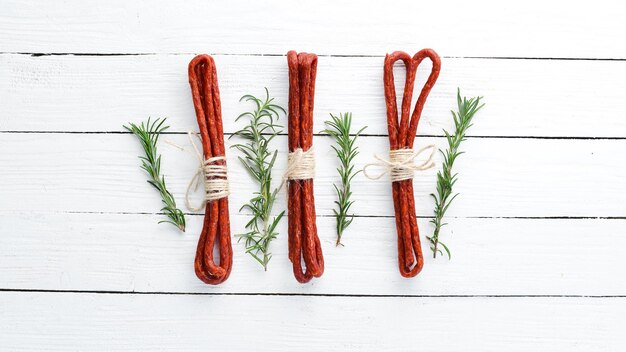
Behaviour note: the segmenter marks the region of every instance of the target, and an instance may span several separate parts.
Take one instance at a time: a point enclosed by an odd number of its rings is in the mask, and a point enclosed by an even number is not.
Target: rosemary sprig
[[[122,126],[126,129],[138,137],[145,152],[145,156],[139,156],[142,162],[141,166],[148,174],[150,178],[147,182],[153,186],[159,191],[164,207],[161,209],[169,219],[160,221],[158,223],[169,223],[174,225],[184,232],[186,224],[184,214],[181,210],[177,208],[175,200],[171,193],[167,189],[165,179],[161,174],[160,170],[161,162],[161,155],[158,155],[156,145],[161,133],[170,127],[164,125],[166,118],[161,119],[159,118],[153,121],[149,118],[146,123],[142,122],[139,126],[133,123],[129,123],[130,126]]]
[[[350,189],[350,182],[361,170],[355,171],[353,161],[358,154],[358,147],[355,146],[356,139],[368,126],[361,128],[354,136],[350,136],[352,120],[352,113],[340,113],[338,117],[331,114],[332,120],[325,121],[326,129],[321,132],[326,133],[332,137],[335,141],[335,145],[332,146],[340,162],[340,166],[337,168],[341,181],[341,185],[333,184],[338,198],[335,202],[338,209],[333,209],[336,219],[337,239],[336,246],[342,245],[341,240],[344,230],[353,222],[353,215],[349,215],[349,210],[354,201],[350,200],[352,193]]]
[[[454,199],[458,196],[459,193],[452,195],[452,187],[456,183],[458,174],[452,174],[452,168],[455,161],[459,155],[464,154],[458,150],[461,142],[465,140],[465,135],[467,131],[472,125],[472,120],[474,116],[485,104],[480,104],[482,97],[475,97],[468,99],[465,97],[461,98],[460,89],[457,89],[457,100],[458,112],[451,111],[453,117],[455,130],[453,135],[444,129],[444,133],[448,143],[448,147],[445,152],[439,149],[443,156],[442,170],[437,173],[437,194],[430,194],[435,200],[435,217],[430,221],[435,227],[432,237],[427,237],[431,244],[431,249],[433,252],[433,258],[436,258],[437,253],[442,253],[438,246],[443,247],[450,260],[451,256],[449,248],[443,243],[439,241],[439,235],[441,228],[447,224],[442,222],[443,217]]]
[[[271,184],[272,178],[272,171],[278,152],[278,150],[270,151],[269,144],[280,131],[281,126],[275,123],[279,116],[279,111],[286,115],[284,108],[272,103],[274,99],[269,97],[269,93],[266,87],[266,99],[262,100],[251,95],[244,95],[239,101],[255,102],[256,109],[252,112],[245,112],[238,116],[236,121],[246,116],[249,120],[248,125],[233,134],[247,141],[243,144],[232,145],[244,155],[239,159],[247,171],[259,185],[259,191],[254,193],[254,197],[246,204],[242,206],[240,210],[247,209],[252,212],[252,219],[244,226],[250,231],[238,235],[240,240],[245,238],[246,251],[267,270],[267,266],[272,256],[269,247],[271,241],[277,237],[276,227],[284,215],[285,211],[270,219],[273,205],[280,187],[272,190]]]

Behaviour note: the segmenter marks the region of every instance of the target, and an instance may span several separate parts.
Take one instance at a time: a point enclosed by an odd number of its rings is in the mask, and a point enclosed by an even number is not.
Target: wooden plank
[[[611,1],[604,4],[570,4],[565,12],[561,4],[523,2],[497,6],[486,0],[463,4],[442,2],[384,2],[358,6],[354,2],[319,1],[313,6],[305,7],[285,0],[266,3],[242,0],[217,3],[198,0],[182,3],[170,2],[155,6],[149,1],[128,2],[115,0],[96,6],[77,0],[64,2],[61,6],[45,1],[25,2],[5,0],[0,20],[0,52],[145,53],[170,53],[189,52],[284,54],[290,49],[306,50],[323,54],[358,55],[382,55],[386,52],[400,49],[412,51],[431,46],[448,56],[468,56],[626,58],[626,46],[622,40],[626,35],[621,13]]]
[[[218,286],[205,286],[194,275],[193,262],[197,240],[201,228],[202,216],[189,216],[187,234],[180,234],[172,226],[156,224],[162,217],[155,215],[108,214],[76,214],[32,212],[0,213],[0,289],[83,290],[98,291],[149,292],[353,294],[362,295],[626,295],[626,282],[614,278],[626,276],[626,257],[606,247],[621,248],[626,247],[625,220],[560,219],[451,219],[440,237],[452,250],[453,257],[432,259],[426,241],[422,245],[427,256],[424,271],[416,278],[407,281],[398,274],[395,227],[393,218],[356,218],[344,237],[345,247],[335,247],[334,217],[318,217],[319,234],[325,255],[326,269],[323,277],[305,286],[295,282],[287,255],[287,228],[284,220],[279,227],[280,236],[271,245],[273,257],[267,273],[246,253],[244,243],[234,243],[234,262],[232,275],[225,284]],[[247,217],[233,216],[232,234],[241,233]],[[423,238],[432,233],[432,226],[427,219],[418,219]]]
[[[455,165],[461,176],[456,188],[462,194],[450,210],[449,216],[482,217],[622,217],[626,212],[622,196],[626,191],[626,186],[622,181],[626,155],[614,152],[623,149],[625,140],[571,140],[478,138],[468,140],[463,147],[466,152]],[[137,157],[142,151],[135,137],[128,134],[2,134],[0,138],[0,150],[12,152],[0,154],[0,165],[4,166],[0,177],[1,211],[41,210],[45,211],[154,213],[160,209],[158,194],[147,185]],[[385,176],[374,182],[360,175],[353,180],[354,213],[364,216],[392,216],[393,212],[389,179]],[[315,185],[317,211],[322,215],[331,215],[335,197],[332,182],[338,182],[335,168],[337,161],[330,147],[329,137],[319,136],[314,143],[319,161]],[[171,190],[181,204],[188,183],[197,168],[196,158],[190,153],[162,143],[163,170]],[[256,187],[237,159],[238,153],[228,148],[232,214],[249,199]],[[435,188],[437,169],[431,169],[419,174],[414,180],[418,216],[432,216],[433,202],[429,195]],[[364,137],[360,142],[361,153],[356,161],[358,168],[373,160],[373,154],[385,155],[388,145],[387,137]],[[276,167],[276,186],[286,164],[286,136],[280,136],[273,144],[281,150]],[[443,148],[445,138],[418,138],[416,146],[434,143]],[[166,138],[190,150],[187,135],[173,135]],[[278,198],[276,211],[282,209],[286,203],[283,190]]]
[[[122,131],[122,125],[130,120],[169,116],[173,131],[184,132],[197,129],[185,68],[193,55],[120,56],[64,56],[36,57],[0,54],[0,98],[2,102],[0,131]],[[439,80],[428,100],[419,129],[421,135],[442,135],[442,128],[450,129],[452,121],[449,110],[456,108],[456,88],[461,87],[464,95],[484,95],[486,104],[469,135],[484,136],[614,137],[626,135],[626,120],[617,112],[626,110],[625,94],[626,66],[623,62],[609,61],[515,60],[443,59],[443,69]],[[369,125],[365,133],[387,135],[382,84],[383,57],[321,57],[316,90],[316,131],[321,130],[330,113],[352,111],[359,126]],[[235,130],[234,118],[250,106],[237,100],[245,93],[264,95],[263,87],[267,86],[277,102],[286,107],[288,97],[286,61],[284,57],[240,56],[217,55],[225,128],[228,133]],[[398,86],[402,86],[403,73],[399,68],[397,72]],[[420,72],[420,79],[424,80],[426,71]]]
[[[53,294],[1,292],[0,297],[0,337],[6,350],[17,351],[35,350],[62,351],[73,349],[84,351],[125,351],[148,350],[171,351],[221,350],[234,351],[344,351],[348,348],[363,351],[404,351],[418,349],[444,351],[476,350],[485,351],[501,351],[504,345],[508,351],[618,351],[626,342],[623,332],[626,307],[621,299],[559,298],[527,298],[505,299],[479,298],[403,298],[335,297],[218,296]]]

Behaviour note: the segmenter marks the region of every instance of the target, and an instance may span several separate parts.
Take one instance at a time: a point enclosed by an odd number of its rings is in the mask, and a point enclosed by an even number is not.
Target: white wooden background
[[[624,351],[626,347],[626,182],[626,29],[623,4],[597,1],[582,5],[533,2],[365,2],[317,1],[306,4],[290,1],[163,1],[32,1],[0,0],[0,351],[214,350],[313,351]],[[193,259],[202,216],[190,213],[186,235],[158,223],[159,196],[149,188],[138,165],[139,143],[122,129],[124,122],[167,116],[172,127],[165,139],[186,146],[186,131],[197,128],[187,81],[187,64],[195,53],[211,53],[217,62],[226,132],[235,131],[234,117],[249,107],[237,101],[245,93],[262,94],[266,85],[280,104],[287,105],[286,51],[292,49],[320,54],[315,107],[315,131],[321,130],[329,112],[353,111],[357,126],[370,126],[360,141],[360,166],[387,149],[382,78],[383,54],[396,50],[413,51],[433,47],[443,58],[441,76],[426,105],[417,143],[444,145],[441,128],[450,128],[456,86],[467,96],[484,95],[487,104],[477,117],[458,164],[460,196],[449,211],[449,225],[441,237],[453,250],[453,260],[427,258],[423,273],[411,280],[401,278],[396,267],[396,239],[388,178],[373,182],[358,176],[354,182],[356,220],[345,235],[345,247],[336,248],[332,210],[335,161],[327,137],[317,136],[314,143],[321,161],[315,186],[319,227],[327,268],[322,278],[304,286],[294,281],[287,255],[286,220],[272,248],[274,255],[267,274],[235,243],[232,278],[218,287],[204,285],[193,275]],[[194,156],[162,142],[164,171],[180,205],[187,182],[196,167]],[[255,188],[229,149],[233,234],[241,231],[247,216],[236,211]],[[428,170],[415,179],[418,220],[423,235],[431,233],[432,199],[436,170]],[[285,167],[286,135],[274,144],[282,150],[277,172]],[[285,197],[281,194],[277,211],[285,207]]]

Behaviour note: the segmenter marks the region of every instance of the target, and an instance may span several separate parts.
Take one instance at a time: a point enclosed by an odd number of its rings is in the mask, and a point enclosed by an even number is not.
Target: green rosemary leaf
[[[273,233],[274,233],[275,229],[284,215],[286,211],[282,211],[274,220],[268,230],[268,232]]]
[[[164,206],[161,210],[170,219],[159,221],[159,223],[170,223],[174,225],[184,232],[186,227],[184,213],[176,207],[176,203],[174,198],[171,193],[167,190],[164,176],[160,175],[161,157],[157,151],[157,144],[160,134],[170,127],[164,125],[166,118],[161,119],[159,118],[153,121],[149,117],[147,122],[139,124],[129,123],[129,126],[122,126],[135,135],[139,140],[144,150],[145,156],[138,156],[142,162],[140,167],[151,177],[146,181],[159,191]]]
[[[331,146],[340,162],[340,166],[336,168],[341,180],[341,185],[333,184],[337,197],[337,208],[334,212],[336,219],[337,238],[336,245],[342,245],[341,240],[344,231],[353,222],[353,216],[348,214],[350,208],[353,203],[350,199],[352,193],[350,190],[350,182],[359,171],[355,172],[353,161],[358,152],[358,148],[355,144],[357,137],[368,127],[366,126],[360,129],[355,135],[351,136],[350,133],[352,121],[352,113],[340,113],[338,117],[331,114],[331,120],[325,121],[326,129],[322,131],[334,139],[335,145]]]
[[[444,243],[439,241],[438,244],[443,247],[447,254],[449,259],[451,259],[451,253],[449,249]],[[438,252],[441,253],[441,251]]]
[[[269,248],[271,241],[279,235],[274,231],[285,213],[284,211],[272,219],[270,217],[279,188],[272,189],[272,173],[278,150],[270,151],[269,146],[274,137],[281,132],[281,126],[275,123],[280,117],[279,111],[285,112],[284,108],[272,103],[273,99],[269,97],[269,92],[266,87],[266,96],[264,100],[248,94],[243,96],[239,101],[254,102],[255,110],[250,112],[245,112],[239,115],[236,120],[247,118],[248,124],[232,135],[244,140],[244,143],[236,144],[232,146],[242,154],[238,158],[252,178],[258,183],[259,189],[251,200],[242,206],[239,211],[248,210],[252,213],[252,218],[245,226],[249,232],[238,234],[239,240],[245,239],[246,253],[249,254],[266,269],[272,256]]]
[[[431,194],[435,201],[434,218],[430,221],[435,227],[432,237],[426,237],[430,241],[434,259],[438,253],[442,254],[442,251],[437,246],[441,246],[446,252],[450,260],[451,256],[449,248],[439,240],[440,229],[447,224],[441,222],[451,204],[458,194],[452,194],[453,187],[458,180],[457,173],[451,173],[454,163],[458,157],[465,152],[459,151],[460,143],[465,140],[466,131],[472,126],[472,120],[475,115],[485,104],[480,104],[482,97],[474,97],[469,99],[465,97],[461,98],[460,89],[457,89],[457,98],[458,112],[451,111],[455,129],[453,135],[446,130],[443,130],[449,148],[445,151],[439,150],[443,156],[442,170],[438,171],[437,178],[436,194]]]

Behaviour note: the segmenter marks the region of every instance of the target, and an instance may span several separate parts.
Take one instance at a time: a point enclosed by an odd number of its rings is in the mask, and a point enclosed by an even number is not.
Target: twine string
[[[199,166],[196,172],[190,181],[188,185],[185,198],[185,202],[188,209],[192,211],[200,211],[207,203],[229,196],[229,186],[227,176],[226,156],[218,156],[205,159],[192,139],[193,132],[188,133],[190,142],[195,152],[195,154],[199,162]],[[190,199],[190,194],[191,190],[196,191],[201,183],[204,187],[204,198],[199,206],[192,205]],[[224,161],[224,164],[218,164],[219,161]]]
[[[377,180],[389,172],[392,183],[393,182],[400,181],[414,178],[415,171],[423,171],[431,168],[435,166],[433,159],[436,151],[436,146],[431,144],[424,147],[418,150],[408,149],[389,150],[389,160],[385,160],[377,155],[373,157],[378,161],[365,165],[363,172],[366,177],[371,180]],[[414,161],[418,156],[428,149],[432,150],[429,156],[424,162],[415,165]],[[381,167],[385,169],[384,171],[377,175],[369,174],[367,169],[371,167]]]
[[[288,153],[288,162],[286,170],[284,171],[281,183],[275,192],[279,192],[287,184],[289,180],[300,180],[313,179],[315,175],[315,159],[313,149],[312,147],[305,152],[302,148],[298,148],[291,152]]]
[[[292,180],[300,180],[313,179],[315,175],[315,158],[313,148],[311,148],[305,151],[301,148],[298,148],[288,154],[288,164],[284,174],[283,179]]]

